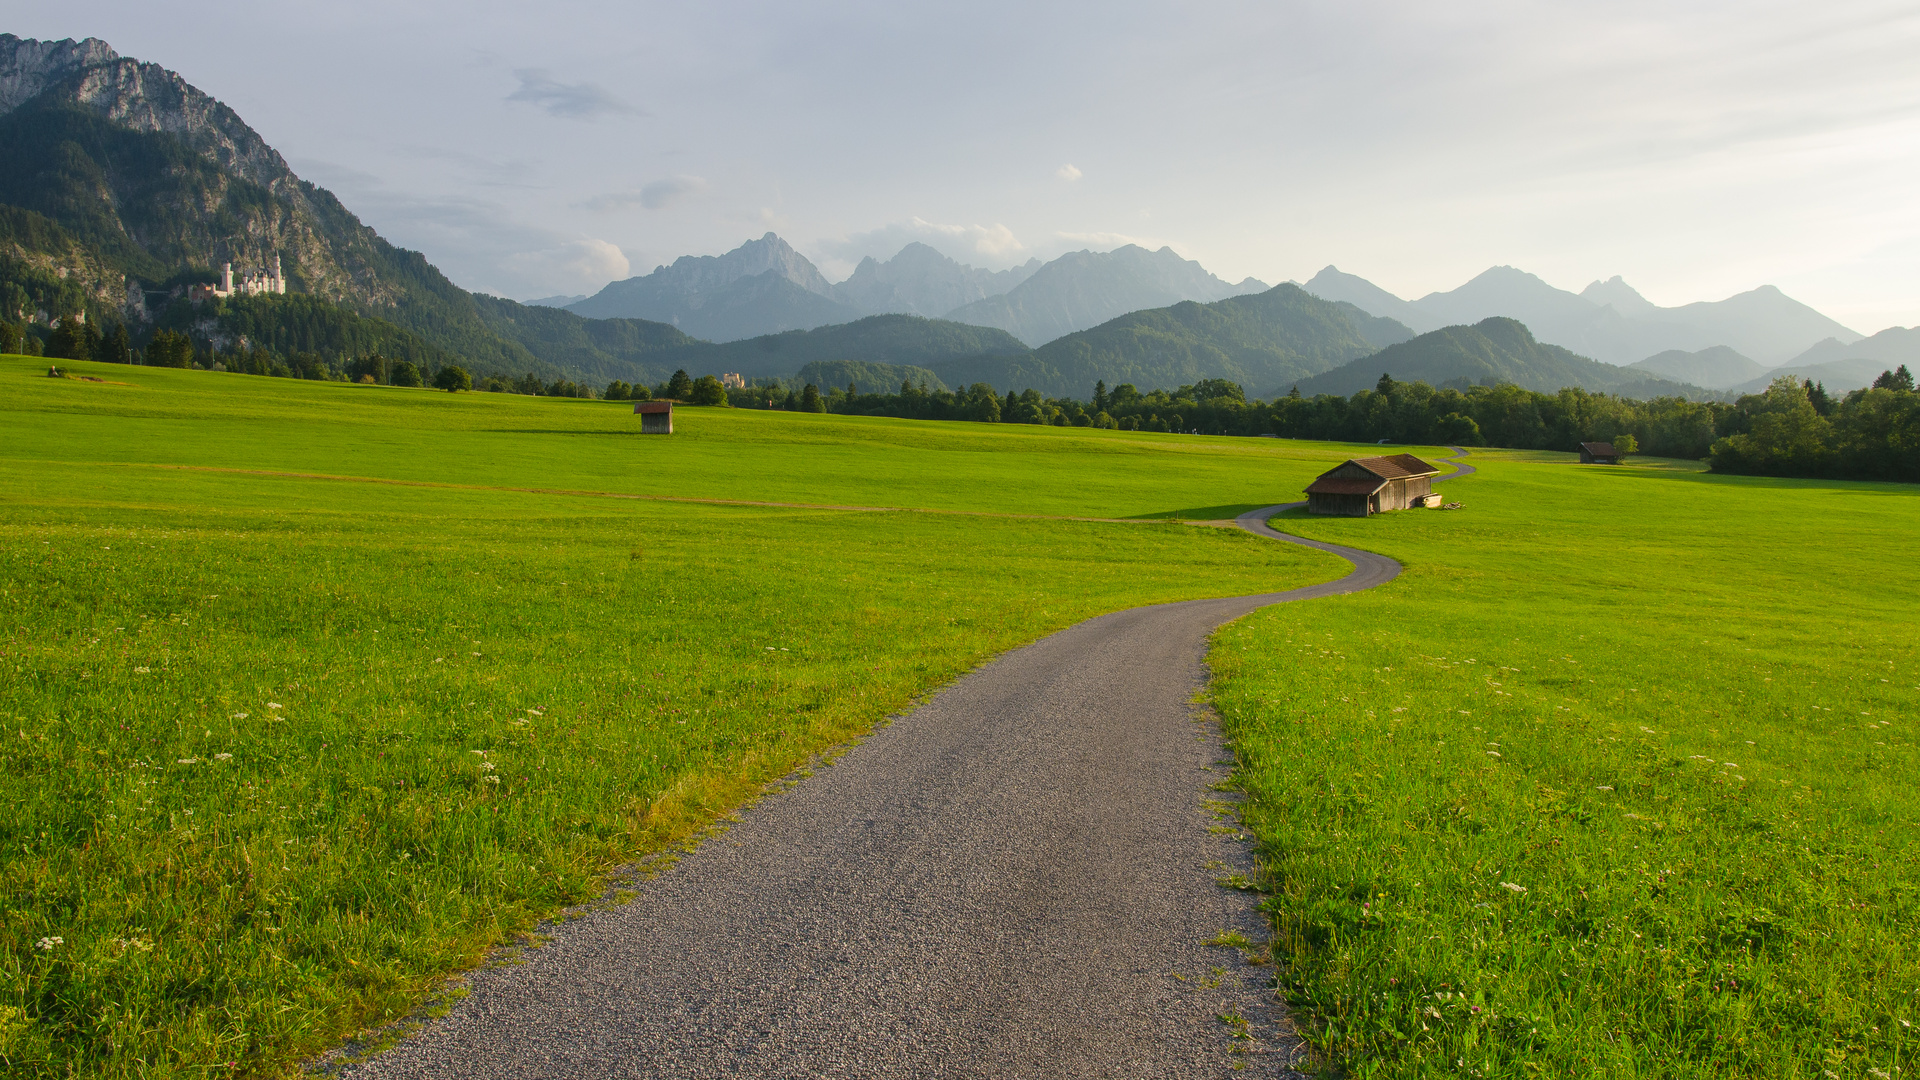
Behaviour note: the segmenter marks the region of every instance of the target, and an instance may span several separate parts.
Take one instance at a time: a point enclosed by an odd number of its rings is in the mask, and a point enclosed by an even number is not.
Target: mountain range
[[[772,232],[719,256],[685,256],[644,276],[612,282],[594,296],[564,305],[570,311],[590,318],[625,317],[667,322],[694,336],[720,342],[847,322],[873,314],[914,314],[1004,330],[1032,347],[1128,312],[1193,300],[1205,302],[1268,288],[1251,277],[1234,286],[1165,247],[1153,252],[1131,244],[1105,253],[1081,251],[999,272],[966,266],[924,244],[912,243],[885,263],[866,257],[845,282],[830,284],[812,263]]]
[[[1460,287],[1408,302],[1359,277],[1328,266],[1306,283],[1306,290],[1324,298],[1348,301],[1373,314],[1397,319],[1420,333],[1450,325],[1471,325],[1491,317],[1510,317],[1524,323],[1542,340],[1603,362],[1623,366],[1669,351],[1695,352],[1723,345],[1768,367],[1785,363],[1816,343],[1829,338],[1844,344],[1860,340],[1861,335],[1767,285],[1720,301],[1664,308],[1652,304],[1618,277],[1591,283],[1579,294],[1555,288],[1532,274],[1507,266],[1490,268]]]
[[[701,373],[737,373],[747,377],[787,377],[811,364],[843,361],[924,368],[955,359],[1020,356],[1028,353],[1026,346],[1002,330],[896,314],[862,317],[851,322],[801,330],[793,330],[725,343],[689,342],[659,352],[655,358],[659,365]],[[863,377],[871,385],[872,375]]]
[[[1078,252],[997,272],[966,266],[923,244],[909,244],[890,260],[867,259],[837,285],[772,232],[719,256],[688,256],[585,297],[557,296],[526,304],[460,290],[418,253],[391,246],[328,192],[305,181],[233,111],[160,66],[120,56],[100,40],[42,42],[0,34],[0,133],[11,163],[0,175],[0,317],[47,324],[76,312],[127,320],[139,337],[167,327],[210,341],[334,355],[380,350],[430,366],[459,362],[474,372],[658,383],[673,369],[872,382],[901,378],[1085,396],[1096,379],[1151,388],[1225,377],[1262,396],[1288,388],[1345,393],[1373,384],[1381,372],[1438,383],[1504,380],[1547,390],[1566,384],[1633,394],[1760,388],[1773,375],[1793,372],[1845,391],[1900,363],[1920,368],[1920,328],[1861,336],[1768,286],[1713,303],[1657,308],[1616,277],[1570,294],[1511,267],[1495,267],[1457,289],[1408,301],[1330,266],[1303,287],[1226,282],[1168,248]],[[193,304],[185,294],[227,261],[241,274],[281,260],[291,293]]]
[[[938,317],[975,302],[1010,291],[1034,275],[1043,264],[1035,258],[1020,266],[998,272],[967,266],[920,242],[911,242],[884,264],[870,256],[863,259],[849,278],[834,287],[833,297],[868,314],[899,313]]]
[[[926,366],[950,387],[985,382],[1002,391],[1032,389],[1054,396],[1086,397],[1098,380],[1113,385],[1130,382],[1142,388],[1173,387],[1214,378],[1234,380],[1256,393],[1375,352],[1383,345],[1413,336],[1397,322],[1370,316],[1350,305],[1321,300],[1288,283],[1260,293],[1236,296],[1208,304],[1186,301],[1166,307],[1133,312],[1051,341],[1037,350],[926,362]]]
[[[1765,389],[1774,379],[1785,375],[1822,384],[1828,391],[1842,393],[1869,386],[1880,373],[1901,365],[1920,368],[1920,328],[1893,327],[1847,344],[1831,337],[1820,341],[1786,363],[1770,369],[1724,346],[1691,353],[1675,350],[1653,356],[1630,366],[1704,387],[1738,393],[1754,393]]]

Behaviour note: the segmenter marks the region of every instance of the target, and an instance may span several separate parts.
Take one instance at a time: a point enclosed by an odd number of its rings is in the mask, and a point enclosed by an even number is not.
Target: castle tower
[[[280,256],[276,254],[274,260],[272,278],[272,291],[278,294],[284,294],[286,290],[286,283],[283,275]]]
[[[220,295],[233,295],[233,278],[231,262],[226,262],[224,266],[221,280]]]

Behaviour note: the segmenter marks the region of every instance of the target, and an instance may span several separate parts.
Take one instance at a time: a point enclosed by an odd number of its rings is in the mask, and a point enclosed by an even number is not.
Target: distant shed
[[[1580,464],[1595,464],[1616,465],[1620,463],[1620,455],[1610,442],[1581,442],[1580,447]]]
[[[1431,489],[1431,478],[1441,472],[1439,468],[1409,454],[1352,459],[1321,475],[1306,488],[1309,512],[1322,515],[1365,516],[1381,512],[1429,505],[1434,499]]]
[[[644,401],[635,403],[634,412],[642,417],[642,434],[672,434],[673,430],[672,414],[674,404],[670,401]]]

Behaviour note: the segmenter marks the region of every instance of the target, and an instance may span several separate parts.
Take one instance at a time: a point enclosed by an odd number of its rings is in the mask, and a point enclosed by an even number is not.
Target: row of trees
[[[903,382],[896,392],[863,392],[855,385],[829,390],[778,378],[731,390],[710,374],[696,379],[681,369],[655,387],[615,380],[602,392],[566,379],[546,381],[534,374],[485,377],[477,389],[542,396],[623,400],[672,399],[686,404],[927,419],[1364,442],[1490,445],[1518,449],[1569,450],[1582,441],[1625,443],[1656,456],[1709,460],[1717,472],[1780,476],[1920,480],[1920,397],[1905,365],[1883,373],[1872,387],[1837,398],[1810,380],[1778,379],[1766,392],[1729,403],[1668,398],[1640,401],[1568,387],[1550,395],[1509,384],[1441,389],[1382,376],[1375,387],[1350,396],[1289,394],[1271,401],[1249,400],[1240,385],[1216,378],[1165,391],[1096,383],[1090,401],[1047,397],[1031,389],[1002,395],[984,382],[956,391]],[[24,323],[0,321],[0,351],[178,368],[197,367],[267,376],[462,390],[476,386],[470,374],[459,365],[421,366],[375,352],[332,359],[304,351],[283,357],[255,346],[213,349],[178,331],[159,329],[143,349],[133,349],[125,324],[60,318],[44,341]]]
[[[1361,442],[1428,443],[1567,451],[1586,441],[1610,442],[1656,456],[1710,460],[1715,471],[1794,476],[1920,480],[1920,399],[1905,367],[1884,373],[1873,387],[1837,398],[1815,382],[1780,379],[1765,393],[1731,402],[1699,402],[1672,397],[1641,401],[1571,387],[1547,394],[1509,384],[1444,389],[1382,377],[1374,388],[1350,396],[1289,394],[1271,401],[1248,400],[1239,384],[1211,379],[1175,389],[1143,392],[1128,383],[1111,389],[1098,382],[1090,401],[1045,397],[1032,390],[1001,396],[984,382],[956,391],[903,383],[897,392],[866,393],[854,385],[822,393],[816,386],[789,387],[776,382],[731,393],[735,406],[982,422],[1017,423]]]
[[[730,404],[728,389],[717,378],[709,374],[693,380],[683,368],[675,371],[669,379],[655,387],[650,388],[643,384],[629,384],[621,379],[610,382],[601,396],[605,399],[641,401],[663,398],[695,405],[718,406]]]
[[[1241,436],[1264,435],[1340,441],[1497,445],[1530,449],[1567,449],[1582,441],[1608,441],[1630,433],[1648,453],[1695,458],[1706,456],[1716,435],[1717,418],[1733,406],[1674,399],[1641,402],[1572,388],[1549,395],[1510,385],[1445,390],[1383,377],[1374,389],[1346,397],[1326,394],[1307,399],[1296,392],[1272,401],[1249,400],[1239,384],[1218,379],[1144,392],[1128,383],[1110,389],[1101,381],[1089,401],[1047,397],[1031,390],[999,396],[989,385],[979,383],[958,392],[904,384],[894,393],[862,393],[855,385],[821,396],[822,410],[855,414]],[[782,407],[781,395],[757,388],[734,398],[753,407]]]
[[[1710,459],[1714,472],[1793,477],[1920,481],[1920,394],[1914,391],[1914,379],[1904,366],[1883,374],[1872,387],[1853,392],[1836,401],[1817,386],[1787,378],[1776,380],[1765,393],[1741,398],[1728,418],[1729,433],[1712,445]]]

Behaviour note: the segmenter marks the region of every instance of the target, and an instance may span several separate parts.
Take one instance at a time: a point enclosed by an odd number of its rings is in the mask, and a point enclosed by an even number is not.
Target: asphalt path
[[[760,801],[728,828],[638,887],[634,899],[546,927],[544,945],[468,976],[468,994],[392,1049],[342,1070],[352,1078],[850,1077],[1143,1078],[1295,1076],[1303,1053],[1272,990],[1272,968],[1211,941],[1227,930],[1263,942],[1267,932],[1252,895],[1217,883],[1252,868],[1246,839],[1235,831],[1230,795],[1209,790],[1233,765],[1210,718],[1195,704],[1209,634],[1221,624],[1268,604],[1350,593],[1392,580],[1401,567],[1387,557],[1275,533],[1265,520],[1291,503],[1240,516],[1249,532],[1338,554],[1355,568],[1339,580],[1280,593],[1159,605],[1094,618],[992,661],[882,728],[810,777]]]

